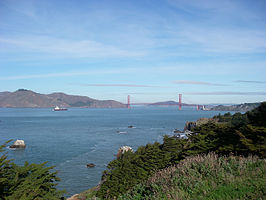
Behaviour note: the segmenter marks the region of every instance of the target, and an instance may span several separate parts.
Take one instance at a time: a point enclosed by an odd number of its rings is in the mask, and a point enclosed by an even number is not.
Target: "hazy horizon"
[[[80,96],[84,96],[98,100],[115,100],[113,99],[97,99],[91,96],[81,95],[67,93],[60,91],[58,91],[50,93],[41,93],[37,91],[30,90],[25,88],[20,88],[14,91],[0,91],[0,93],[3,92],[16,92],[20,90],[26,90],[41,94],[48,95],[52,94],[53,93],[63,93],[67,95]],[[202,105],[232,105],[248,103],[256,103],[265,102],[263,101],[259,101],[257,102],[249,102],[231,103],[222,103],[218,102],[206,103],[202,103]],[[131,106],[135,106],[135,103],[136,103],[136,106],[140,106],[141,104],[142,103],[146,103],[142,105],[146,105],[148,103],[152,104],[154,103],[167,102],[169,101],[178,103],[179,102],[178,98],[177,100],[173,100],[165,99],[164,100],[151,102],[137,102],[133,102]],[[195,103],[184,102],[182,97],[182,103],[185,104],[193,104]],[[119,102],[122,103],[127,104],[126,100]],[[164,105],[167,106],[172,106],[170,105]]]

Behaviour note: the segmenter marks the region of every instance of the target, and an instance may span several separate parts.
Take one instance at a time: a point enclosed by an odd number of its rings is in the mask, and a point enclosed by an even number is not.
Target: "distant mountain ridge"
[[[30,90],[20,89],[14,92],[0,92],[0,107],[10,107],[17,108],[21,107],[36,108],[42,108],[59,106],[62,107],[79,107],[100,108],[126,108],[126,105],[116,101],[112,100],[97,100],[86,96],[70,95],[63,93],[42,94],[34,92]]]

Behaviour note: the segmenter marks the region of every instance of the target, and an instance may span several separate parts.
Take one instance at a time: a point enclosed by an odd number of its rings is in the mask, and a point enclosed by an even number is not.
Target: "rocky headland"
[[[198,126],[208,123],[210,121],[214,121],[214,119],[212,118],[200,118],[199,120],[195,121],[190,121],[186,122],[185,126],[184,127],[184,132],[187,131],[192,131],[192,129]]]
[[[242,104],[239,104],[227,106],[223,105],[213,106],[215,107],[210,108],[210,110],[227,111],[235,111],[244,112],[249,111],[258,107],[261,103],[246,103]]]

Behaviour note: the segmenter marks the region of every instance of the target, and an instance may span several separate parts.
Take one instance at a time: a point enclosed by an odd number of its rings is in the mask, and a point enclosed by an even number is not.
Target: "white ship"
[[[66,108],[61,108],[57,106],[52,110],[57,111],[66,111],[68,109]]]

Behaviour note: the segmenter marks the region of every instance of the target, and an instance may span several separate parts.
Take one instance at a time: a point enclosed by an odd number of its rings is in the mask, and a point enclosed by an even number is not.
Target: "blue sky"
[[[0,0],[0,91],[14,91],[20,88],[25,88],[41,93],[64,92],[70,94],[83,95],[99,99],[114,99],[126,103],[127,95],[131,95],[132,102],[151,102],[169,100],[178,100],[178,94],[182,93],[186,103],[236,103],[266,101],[266,0],[216,0],[134,0],[47,0],[43,1],[23,0]]]

